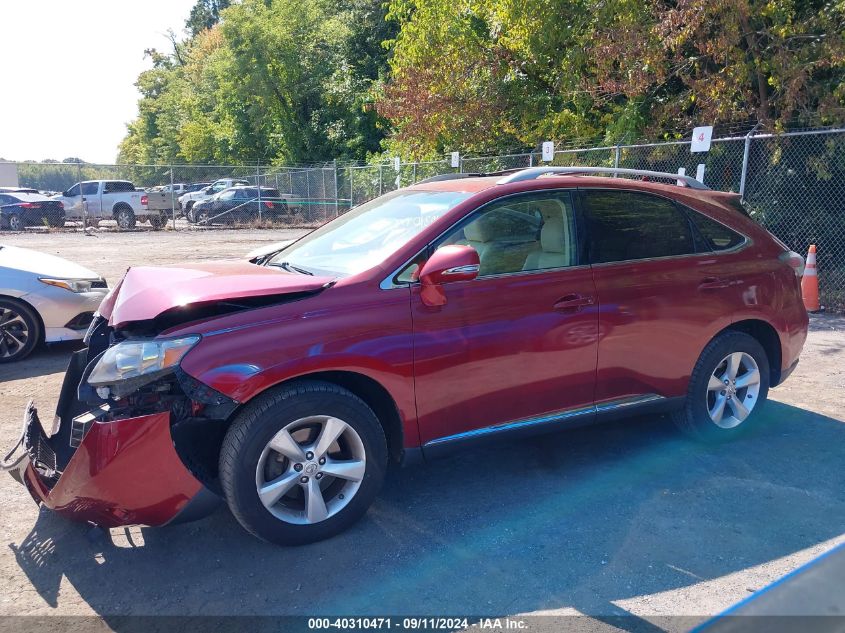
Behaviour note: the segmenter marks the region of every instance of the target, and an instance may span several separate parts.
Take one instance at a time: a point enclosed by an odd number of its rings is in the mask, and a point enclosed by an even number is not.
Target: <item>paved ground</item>
[[[841,396],[845,381],[845,318],[815,318],[801,365],[788,383],[772,392],[764,426],[753,435],[726,447],[706,448],[682,439],[664,419],[640,419],[492,447],[395,473],[373,509],[354,529],[328,542],[288,550],[266,545],[245,534],[226,510],[195,524],[156,529],[112,530],[110,541],[89,542],[84,528],[38,510],[21,487],[5,476],[0,478],[0,580],[0,614],[265,614],[317,614],[585,613],[606,624],[608,616],[633,614],[651,622],[662,616],[714,614],[845,539],[845,418]],[[0,243],[28,246],[80,261],[115,282],[128,265],[238,256],[257,245],[291,237],[291,231],[212,231],[113,234],[0,235]],[[14,443],[25,401],[34,396],[47,412],[54,404],[71,345],[44,350],[23,363],[0,368],[0,447]]]

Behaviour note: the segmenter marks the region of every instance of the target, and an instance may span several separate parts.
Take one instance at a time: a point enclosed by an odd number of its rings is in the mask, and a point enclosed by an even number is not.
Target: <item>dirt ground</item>
[[[22,487],[3,474],[0,480],[0,575],[0,615],[100,615],[107,620],[121,615],[328,614],[583,613],[605,623],[610,615],[655,622],[662,615],[689,615],[698,621],[725,608],[845,540],[845,413],[841,407],[845,378],[845,317],[814,316],[801,364],[786,384],[772,391],[760,429],[732,445],[715,448],[702,447],[679,436],[664,418],[643,418],[481,449],[394,473],[374,507],[353,529],[327,542],[287,549],[267,545],[246,534],[224,508],[202,522],[156,529],[112,530],[109,538],[88,540],[85,526],[72,524],[36,507]],[[127,266],[243,256],[251,248],[298,235],[297,231],[201,231],[74,234],[0,235],[0,243],[35,248],[82,263],[115,283]],[[53,409],[72,344],[43,349],[24,362],[0,367],[0,447],[11,446],[19,434],[22,411],[28,399],[35,398],[44,412]]]

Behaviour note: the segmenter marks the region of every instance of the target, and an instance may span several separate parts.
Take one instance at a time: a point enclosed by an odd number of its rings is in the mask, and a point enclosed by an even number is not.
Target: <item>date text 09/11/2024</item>
[[[308,618],[308,626],[309,630],[348,629],[358,630],[363,629],[440,630],[447,631],[473,629],[486,630],[523,630],[527,628],[526,620],[506,617],[481,618],[475,621],[464,617],[405,617],[400,620],[389,617],[355,617],[347,618]]]

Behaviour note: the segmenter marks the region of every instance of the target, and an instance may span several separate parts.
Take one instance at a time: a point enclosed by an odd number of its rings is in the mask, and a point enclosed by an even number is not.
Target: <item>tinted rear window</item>
[[[727,250],[742,244],[745,238],[739,234],[718,222],[690,209],[687,213],[698,231],[707,243],[707,247],[714,251]]]
[[[130,182],[118,181],[111,181],[106,183],[105,188],[105,193],[124,192],[131,192],[135,191],[134,185]]]
[[[590,261],[594,263],[603,263],[684,255],[697,252],[689,220],[672,201],[652,195],[638,192],[593,190],[585,192]]]

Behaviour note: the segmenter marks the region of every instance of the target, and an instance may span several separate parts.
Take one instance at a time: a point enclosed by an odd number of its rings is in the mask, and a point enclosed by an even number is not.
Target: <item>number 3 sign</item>
[[[691,149],[691,153],[706,152],[710,150],[713,127],[711,126],[703,126],[694,128],[692,136]]]

